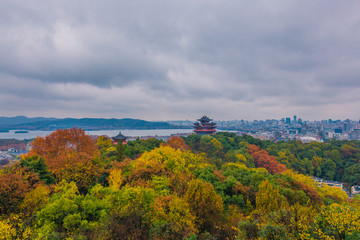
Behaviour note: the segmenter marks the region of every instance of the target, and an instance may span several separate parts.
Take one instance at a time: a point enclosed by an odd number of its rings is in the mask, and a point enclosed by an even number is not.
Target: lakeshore
[[[124,135],[131,138],[135,138],[140,137],[140,138],[164,136],[168,136],[182,134],[188,134],[193,132],[193,129],[159,129],[139,130],[119,129],[117,130],[106,130],[90,131],[86,131],[87,134],[97,136],[105,135],[111,137],[117,135],[120,131]],[[0,139],[15,139],[19,140],[32,139],[36,138],[37,136],[44,137],[52,133],[54,131],[39,131],[41,130],[33,131],[29,131],[22,133],[15,133],[19,130],[9,130],[9,132],[0,132]]]

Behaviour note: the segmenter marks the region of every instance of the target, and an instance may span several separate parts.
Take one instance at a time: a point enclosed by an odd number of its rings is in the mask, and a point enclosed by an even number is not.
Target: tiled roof
[[[116,136],[111,138],[114,140],[123,140],[128,138],[122,134],[121,133],[120,131],[119,134]]]

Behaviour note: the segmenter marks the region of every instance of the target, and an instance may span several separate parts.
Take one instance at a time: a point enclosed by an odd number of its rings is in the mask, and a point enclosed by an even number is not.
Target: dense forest
[[[356,197],[349,199],[346,193],[338,188],[315,184],[311,177],[316,176],[324,179],[342,181],[348,188],[360,182],[360,141],[332,141],[323,143],[313,142],[306,144],[297,141],[279,142],[262,141],[246,135],[240,136],[224,131],[212,136],[191,135],[185,138],[173,137],[166,142],[154,139],[130,141],[126,144],[113,145],[111,139],[101,136],[96,141],[79,128],[58,130],[44,138],[39,137],[32,142],[32,150],[27,154],[0,171],[0,239],[185,239],[189,240],[238,239],[360,239],[360,199]]]

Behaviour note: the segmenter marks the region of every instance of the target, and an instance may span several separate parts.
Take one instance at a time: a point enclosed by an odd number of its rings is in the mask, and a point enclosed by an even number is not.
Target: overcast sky
[[[18,115],[50,117],[69,117],[138,118],[148,120],[194,120],[206,114],[215,120],[252,119],[276,119],[296,115],[306,120],[337,119],[360,119],[360,0],[316,0],[170,0],[103,0],[1,0],[0,8],[0,116],[14,116]]]

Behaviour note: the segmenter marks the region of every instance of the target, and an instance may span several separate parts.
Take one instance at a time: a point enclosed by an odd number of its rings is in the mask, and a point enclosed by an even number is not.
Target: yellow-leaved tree
[[[195,216],[191,212],[190,206],[184,199],[179,197],[175,195],[169,195],[165,196],[160,196],[155,200],[153,212],[152,223],[152,239],[177,239],[184,236],[189,237],[193,233],[197,233],[197,229],[195,227]]]
[[[213,234],[217,231],[223,210],[223,200],[220,195],[216,193],[214,187],[209,183],[203,181],[199,179],[194,179],[189,182],[187,191],[185,195],[185,198],[189,205],[192,211],[196,217],[196,222],[199,230],[204,231],[206,230]]]
[[[35,189],[29,192],[25,197],[20,207],[23,213],[29,215],[33,214],[34,213],[40,208],[44,206],[48,203],[50,193],[50,189],[48,186],[42,185],[38,185]]]
[[[188,151],[183,152],[180,149],[176,150],[173,148],[166,146],[162,146],[149,152],[145,152],[143,155],[133,162],[132,166],[132,170],[129,179],[132,180],[136,180],[141,178],[143,180],[151,180],[153,175],[162,175],[167,172],[180,173],[184,174],[192,172],[196,169],[208,167],[209,165],[203,155],[195,154]]]
[[[270,212],[278,210],[281,205],[281,196],[278,190],[273,188],[271,184],[268,180],[264,180],[266,181],[261,182],[259,186],[259,190],[257,194],[256,195],[256,209],[262,212]]]
[[[109,185],[112,189],[117,190],[119,190],[122,183],[122,170],[117,168],[113,168],[110,172],[110,174],[108,178]]]
[[[313,231],[313,235],[318,239],[360,239],[360,209],[356,206],[352,206],[345,203],[343,204],[339,204],[335,203],[327,207],[324,207],[317,218],[317,221]]]

